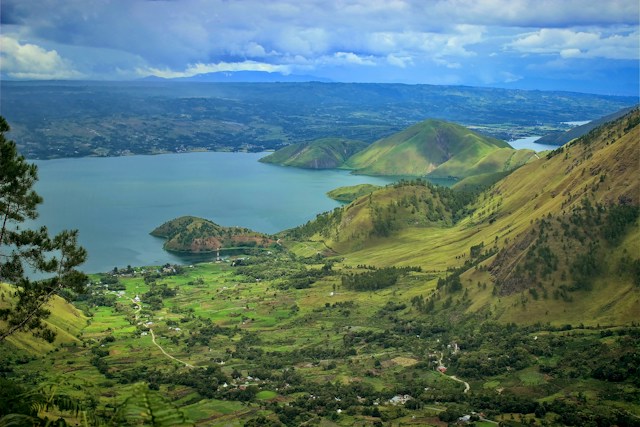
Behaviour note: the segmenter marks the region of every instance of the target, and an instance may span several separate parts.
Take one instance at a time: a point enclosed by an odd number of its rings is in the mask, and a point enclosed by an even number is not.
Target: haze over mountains
[[[157,76],[150,76],[140,79],[144,81],[163,81],[186,82],[210,82],[220,83],[224,82],[247,83],[300,82],[331,82],[330,79],[307,75],[289,74],[285,74],[278,72],[252,71],[227,71],[223,72],[217,72],[197,74],[189,77],[181,77],[165,78]]]
[[[325,83],[314,82],[291,83],[113,82],[14,82],[1,80],[0,110],[12,125],[11,135],[28,158],[44,159],[64,157],[111,156],[196,151],[254,151],[275,150],[291,144],[308,142],[323,138],[338,138],[360,140],[369,144],[430,118],[447,121],[470,127],[484,135],[506,140],[567,130],[565,122],[592,120],[638,103],[638,97],[618,97],[562,92],[527,91],[457,86]]]

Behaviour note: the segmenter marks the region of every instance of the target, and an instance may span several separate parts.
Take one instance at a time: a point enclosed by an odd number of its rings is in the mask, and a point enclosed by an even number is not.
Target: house
[[[446,374],[447,368],[445,366],[441,365],[440,364],[437,368],[438,371],[444,374],[445,372]]]
[[[413,398],[409,395],[404,394],[406,395],[397,395],[390,399],[389,402],[390,403],[394,405],[402,404],[404,405],[407,401],[412,399]]]

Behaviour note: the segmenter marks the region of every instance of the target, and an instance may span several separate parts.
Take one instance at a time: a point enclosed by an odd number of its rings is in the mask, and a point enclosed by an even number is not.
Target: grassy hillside
[[[326,247],[342,254],[382,241],[409,227],[450,227],[464,211],[463,206],[472,199],[472,193],[464,192],[455,192],[445,187],[435,186],[423,180],[401,181],[360,197],[348,205],[320,215],[315,220],[281,234],[288,239],[297,240],[307,238],[323,242]]]
[[[482,310],[497,319],[529,322],[546,321],[557,323],[578,321],[594,324],[611,320],[630,321],[640,310],[636,280],[639,249],[636,226],[640,189],[637,171],[640,135],[638,110],[620,120],[597,129],[573,143],[519,168],[482,193],[464,212],[453,210],[431,223],[422,208],[398,209],[411,191],[421,204],[430,197],[436,209],[440,202],[418,186],[388,187],[322,217],[316,225],[307,225],[306,230],[316,230],[312,239],[324,243],[347,258],[347,265],[371,264],[379,266],[417,266],[444,273],[447,269],[458,268],[467,294],[475,296],[475,301],[466,308],[471,312]],[[389,226],[388,236],[374,233],[374,215]],[[523,306],[531,309],[533,314],[522,318]],[[612,299],[614,294],[628,297]],[[473,246],[477,254],[471,256]],[[452,223],[454,214],[459,219]]]
[[[163,246],[166,250],[180,252],[190,252],[194,253],[211,252],[221,249],[268,247],[276,242],[268,236],[245,228],[235,227],[224,227],[205,219],[189,216],[183,216],[167,222],[153,230],[150,234],[167,240]]]
[[[513,171],[502,171],[504,172],[499,172],[480,174],[467,177],[455,183],[452,188],[456,190],[470,190],[483,188],[487,188],[491,186],[502,179]]]
[[[353,201],[358,198],[371,193],[380,187],[375,185],[369,184],[361,184],[353,186],[341,187],[330,191],[326,194],[331,198],[338,201],[348,203]]]
[[[437,120],[426,120],[405,130],[375,142],[366,149],[352,156],[344,165],[358,173],[376,175],[417,176],[444,177],[461,177],[513,169],[529,161],[534,154],[530,149],[520,153],[513,149],[505,142],[479,134],[459,125]]]
[[[455,156],[446,162],[442,164],[429,174],[430,177],[466,177],[504,172],[516,169],[537,157],[536,153],[532,150],[525,149],[517,150],[505,147],[494,150],[485,155],[473,153],[466,151],[460,155]]]
[[[366,148],[367,144],[361,141],[352,140],[341,138],[323,138],[311,142],[307,142],[289,145],[261,159],[261,162],[312,169],[329,169],[341,167],[345,161],[354,154]]]
[[[84,314],[61,297],[55,297],[47,304],[47,308],[52,314],[43,322],[57,334],[53,343],[49,343],[40,338],[34,337],[32,333],[15,333],[7,338],[7,342],[14,353],[13,356],[17,356],[21,353],[27,354],[33,356],[39,356],[49,352],[62,345],[78,345],[82,343],[79,339],[80,331],[86,326],[87,318]],[[12,301],[12,287],[4,283],[0,283],[0,308],[6,308]],[[7,348],[0,346],[0,350],[4,350]],[[0,326],[4,326],[2,321],[0,321]]]

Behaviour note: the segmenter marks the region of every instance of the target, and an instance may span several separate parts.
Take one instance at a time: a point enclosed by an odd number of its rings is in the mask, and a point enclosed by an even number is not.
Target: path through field
[[[155,335],[152,328],[149,328],[152,337],[152,341],[161,351],[165,356],[178,362],[185,365],[187,367],[193,368],[194,366],[175,357],[166,352],[163,347],[159,345],[156,341]]]
[[[470,387],[469,383],[456,377],[456,376],[447,375],[443,372],[441,370],[441,374],[453,380],[464,384],[465,388],[463,393],[467,393],[470,389]],[[440,356],[440,357],[438,361],[438,365],[440,366],[444,366],[442,363],[443,358],[443,354],[441,351]]]
[[[156,342],[156,338],[153,329],[149,326],[149,330],[151,334],[153,344],[156,345],[165,356],[186,366],[186,367],[193,368],[194,366],[175,357],[166,352],[162,346]],[[139,314],[142,308],[141,302],[131,298],[132,303],[136,305],[136,313],[135,318],[137,322],[139,319]]]

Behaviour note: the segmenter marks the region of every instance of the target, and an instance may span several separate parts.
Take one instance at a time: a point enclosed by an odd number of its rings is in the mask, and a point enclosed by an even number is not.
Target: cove
[[[79,244],[88,250],[88,258],[81,268],[90,273],[109,271],[115,267],[197,262],[204,258],[168,253],[162,249],[163,240],[148,235],[151,230],[166,221],[182,215],[193,215],[209,219],[223,226],[242,226],[270,234],[303,224],[318,214],[341,205],[326,196],[326,192],[337,187],[365,183],[385,185],[394,180],[390,178],[355,175],[339,170],[309,170],[277,166],[258,162],[266,153],[203,152],[146,156],[95,158],[69,158],[33,162],[38,165],[39,177],[35,189],[45,200],[39,208],[40,215],[33,225],[46,225],[53,234],[63,229],[79,229]]]

